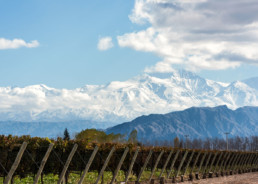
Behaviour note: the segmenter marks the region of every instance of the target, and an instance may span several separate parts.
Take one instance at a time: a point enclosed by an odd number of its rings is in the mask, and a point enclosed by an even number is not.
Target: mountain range
[[[258,135],[258,107],[244,107],[233,110],[224,105],[212,108],[208,107],[194,107],[181,111],[172,112],[167,114],[152,114],[147,116],[143,116],[139,117],[132,121],[117,125],[111,128],[107,129],[106,133],[118,133],[123,134],[128,136],[133,129],[137,130],[139,140],[149,140],[147,141],[156,140],[173,140],[176,136],[183,139],[185,135],[188,135],[190,139],[198,138],[202,139],[209,138],[221,138],[225,136],[225,132],[229,132],[231,136],[236,137],[234,136],[246,137]]]
[[[70,90],[68,89],[56,89],[42,84],[23,87],[0,87],[0,121],[3,127],[7,122],[19,125],[20,122],[27,123],[26,126],[30,125],[35,127],[33,132],[37,134],[35,122],[56,125],[56,133],[60,133],[59,126],[69,126],[69,122],[79,122],[76,127],[76,131],[87,128],[104,128],[132,120],[142,115],[155,114],[163,114],[175,111],[183,110],[192,107],[213,107],[221,105],[226,105],[232,110],[245,106],[258,106],[258,78],[254,78],[230,83],[224,83],[205,79],[191,72],[183,70],[179,70],[173,72],[161,74],[162,73],[143,74],[123,82],[115,81],[105,85],[86,85],[83,87]],[[5,131],[1,127],[0,134]],[[7,132],[12,130],[10,126]],[[60,123],[60,125],[53,124]],[[50,134],[53,135],[54,131]],[[28,131],[28,134],[32,133]]]

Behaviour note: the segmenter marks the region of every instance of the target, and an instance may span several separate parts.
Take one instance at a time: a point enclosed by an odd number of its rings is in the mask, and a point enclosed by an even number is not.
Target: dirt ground
[[[258,184],[258,172],[254,172],[256,173],[249,173],[241,174],[226,176],[215,178],[197,180],[190,182],[189,181],[180,183],[181,184]]]

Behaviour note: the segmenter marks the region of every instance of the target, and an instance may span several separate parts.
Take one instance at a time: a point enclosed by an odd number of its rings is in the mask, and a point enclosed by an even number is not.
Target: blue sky
[[[157,3],[141,0],[131,1],[119,0],[105,1],[101,0],[87,1],[42,0],[6,1],[0,0],[0,86],[24,86],[36,84],[45,84],[52,87],[70,89],[83,86],[87,84],[103,84],[116,80],[122,81],[145,72],[169,72],[164,69],[175,68],[182,68],[191,70],[206,78],[228,82],[258,76],[257,56],[253,50],[257,49],[257,17],[251,13],[247,16],[239,17],[239,5],[224,3],[232,8],[231,14],[227,13],[214,17],[214,23],[222,25],[218,30],[209,24],[205,25],[205,21],[211,21],[203,16],[196,13],[204,9],[206,13],[211,5],[218,13],[223,2],[219,0],[220,4],[210,0],[205,3],[200,2],[189,4],[180,3],[176,1],[169,1],[165,3]],[[108,45],[101,50],[98,45],[103,38],[110,38]],[[189,27],[188,14],[194,14],[197,18],[193,20],[194,26]],[[258,4],[248,0],[250,7],[254,7],[252,3]],[[176,17],[178,9],[180,9],[180,18]],[[222,32],[224,36],[215,34],[212,30],[218,33]],[[223,25],[233,25],[232,29]],[[246,12],[252,12],[247,6]],[[240,31],[241,35],[233,36]],[[193,38],[199,38],[197,43]],[[240,47],[235,47],[238,43]],[[195,36],[198,31],[198,37]]]

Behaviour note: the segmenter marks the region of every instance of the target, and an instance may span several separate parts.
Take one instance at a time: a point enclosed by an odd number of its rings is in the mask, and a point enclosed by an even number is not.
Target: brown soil
[[[216,178],[217,177],[206,179],[196,180],[189,182],[191,181],[183,182],[179,183],[182,184],[258,184],[258,172],[254,172],[256,173],[249,173],[233,175],[220,177]]]

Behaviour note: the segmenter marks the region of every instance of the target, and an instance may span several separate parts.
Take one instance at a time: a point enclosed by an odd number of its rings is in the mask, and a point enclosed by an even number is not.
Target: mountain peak
[[[163,73],[147,73],[147,75],[154,77],[160,78],[163,79],[170,79],[172,77],[185,78],[187,79],[200,78],[199,76],[192,72],[185,70],[181,69],[179,70],[175,70],[171,72]]]
[[[211,106],[216,106],[225,104],[230,108],[237,108],[243,106],[258,106],[258,94],[256,90],[241,82],[228,85],[223,85],[220,83],[202,78],[191,72],[183,70],[176,70],[169,73],[144,73],[144,74],[126,81],[113,81],[106,85],[87,85],[83,87],[72,90],[51,88],[43,84],[29,86],[22,88],[0,88],[0,120],[40,121],[41,120],[54,121],[58,120],[73,119],[91,120],[101,122],[113,122],[117,123],[131,120],[139,116],[157,113],[167,113],[174,111],[182,110],[194,106],[200,107]],[[31,112],[37,112],[32,115]]]

